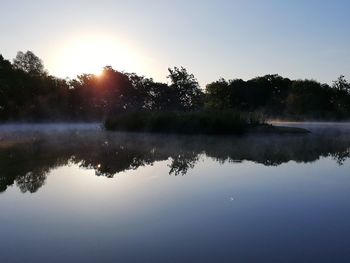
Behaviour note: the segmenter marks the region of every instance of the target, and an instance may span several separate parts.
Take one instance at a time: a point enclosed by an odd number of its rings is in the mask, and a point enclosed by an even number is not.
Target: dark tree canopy
[[[72,80],[59,79],[46,73],[42,61],[31,51],[19,52],[12,63],[0,56],[0,121],[15,121],[19,120],[34,121],[53,120],[68,121],[100,121],[112,115],[124,114],[130,112],[159,112],[214,110],[231,110],[245,112],[260,112],[268,117],[309,118],[329,118],[342,119],[350,117],[350,83],[341,75],[331,86],[311,80],[292,80],[276,75],[268,75],[254,78],[250,80],[234,79],[230,80],[220,79],[207,85],[205,91],[201,89],[196,78],[183,67],[169,68],[169,84],[157,82],[152,79],[132,73],[127,73],[115,70],[110,66],[105,67],[101,76],[90,74],[83,74]]]
[[[203,96],[202,92],[196,79],[193,74],[189,74],[186,69],[182,67],[180,68],[174,67],[173,69],[169,68],[168,70],[170,74],[168,77],[171,81],[171,88],[173,88],[179,99],[179,103],[184,110],[194,110],[200,108],[202,104],[202,100]]]
[[[229,80],[221,79],[206,86],[206,106],[213,109],[234,109],[240,111],[256,111],[264,113],[267,117],[308,118],[325,119],[350,118],[350,101],[349,84],[342,75],[332,86],[311,80],[292,80],[276,75],[267,75],[262,77],[258,77],[247,81],[240,79]]]
[[[14,68],[18,69],[30,74],[35,75],[43,75],[45,72],[43,64],[41,59],[35,55],[32,51],[28,51],[24,53],[21,51],[19,51],[16,56],[16,57],[13,62],[13,64]]]
[[[333,82],[333,88],[339,91],[346,92],[346,93],[350,93],[350,83],[346,80],[344,75],[340,75],[342,76],[339,76],[337,80]]]

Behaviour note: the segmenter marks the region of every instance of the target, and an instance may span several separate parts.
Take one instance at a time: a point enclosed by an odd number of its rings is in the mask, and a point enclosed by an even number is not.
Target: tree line
[[[48,74],[41,60],[32,51],[18,52],[15,59],[11,62],[0,55],[0,121],[43,121],[52,120],[91,121],[102,120],[109,116],[130,112],[175,112],[209,110],[233,110],[241,112],[259,112],[268,117],[335,119],[349,118],[350,114],[350,83],[341,75],[332,85],[322,84],[314,80],[292,80],[276,75],[268,75],[247,80],[237,79],[228,80],[220,79],[209,84],[202,90],[196,78],[183,67],[169,69],[168,83],[157,82],[152,79],[132,73],[119,72],[108,65],[104,68],[100,77],[93,74],[83,74],[72,80],[58,78]]]

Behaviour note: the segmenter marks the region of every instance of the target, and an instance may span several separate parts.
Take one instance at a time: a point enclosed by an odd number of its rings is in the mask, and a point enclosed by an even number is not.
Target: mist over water
[[[350,176],[350,123],[277,123],[280,125],[308,128],[312,133],[305,135],[282,135],[250,134],[242,136],[195,136],[113,132],[104,131],[99,123],[87,124],[12,124],[0,126],[0,221],[1,225],[0,250],[3,262],[114,262],[115,258],[123,262],[343,262],[347,257],[350,240]],[[20,248],[22,253],[15,253],[14,247]]]
[[[278,166],[289,162],[304,163],[312,163],[324,158],[331,160],[340,165],[344,164],[350,156],[350,123],[292,123],[273,123],[277,125],[284,125],[307,128],[311,134],[278,135],[268,134],[250,134],[242,136],[196,136],[157,134],[114,132],[105,131],[99,123],[83,124],[16,124],[2,125],[0,131],[0,185],[3,192],[10,186],[21,181],[21,192],[35,192],[45,185],[46,179],[51,170],[73,164],[77,165],[83,170],[93,170],[96,175],[112,178],[120,174],[166,161],[168,167],[166,175],[185,175],[191,172],[196,166],[200,166],[208,160],[214,160],[220,164],[250,162],[267,166]]]
[[[345,134],[350,133],[350,122],[316,122],[318,121],[312,122],[304,122],[282,121],[271,121],[270,123],[274,125],[281,126],[298,127],[307,129],[313,133],[316,134]]]

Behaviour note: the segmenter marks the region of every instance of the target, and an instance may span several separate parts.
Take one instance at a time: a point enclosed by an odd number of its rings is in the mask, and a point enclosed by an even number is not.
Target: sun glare
[[[118,40],[110,37],[105,37],[97,36],[93,38],[89,37],[80,37],[75,40],[66,42],[57,54],[55,60],[54,70],[58,76],[65,77],[74,77],[77,75],[84,73],[88,73],[97,75],[101,75],[104,66],[110,65],[119,70],[126,70],[124,71],[132,70],[137,66],[131,52]]]

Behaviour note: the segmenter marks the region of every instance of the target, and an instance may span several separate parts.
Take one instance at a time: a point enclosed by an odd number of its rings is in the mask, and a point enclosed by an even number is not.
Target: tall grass
[[[186,113],[172,112],[137,112],[119,115],[108,119],[104,122],[104,125],[107,130],[136,131],[148,132],[169,133],[194,134],[242,134],[248,126],[256,125],[260,122],[258,117],[254,117],[251,115],[247,116],[234,111],[200,111],[198,112],[190,112]]]

